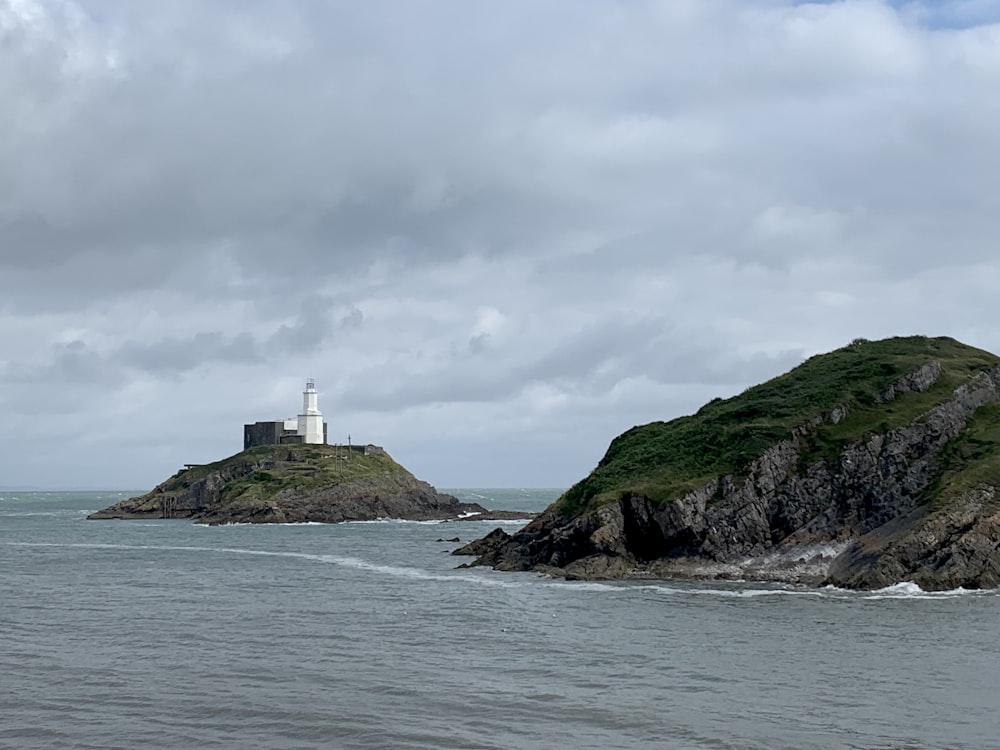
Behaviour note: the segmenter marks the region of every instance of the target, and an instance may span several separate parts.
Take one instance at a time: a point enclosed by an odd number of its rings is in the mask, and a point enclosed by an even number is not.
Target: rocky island
[[[514,571],[532,570],[569,578],[612,579],[628,577],[750,579],[869,589],[911,580],[926,590],[1000,587],[1000,357],[947,338],[908,337],[874,341],[859,340],[828,354],[815,356],[791,371],[728,399],[714,399],[693,415],[635,427],[614,439],[597,467],[524,528],[511,536],[500,529],[454,552],[477,556],[473,564]]]
[[[184,468],[145,495],[131,498],[88,516],[93,519],[189,518],[203,524],[248,523],[341,522],[388,518],[414,520],[506,519],[527,517],[521,512],[491,511],[475,503],[465,503],[420,481],[383,451],[372,453],[323,444],[257,445],[218,462]]]

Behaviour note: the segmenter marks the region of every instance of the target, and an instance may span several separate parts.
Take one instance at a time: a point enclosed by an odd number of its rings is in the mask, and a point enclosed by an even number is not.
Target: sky
[[[377,443],[419,477],[441,487],[567,487],[590,472],[614,436],[636,424],[681,416],[857,338],[943,334],[1000,354],[1000,0],[937,2],[730,0],[342,0],[171,0],[0,0],[0,465],[0,485],[147,490],[186,463],[213,461],[241,450],[243,423],[297,415],[306,378],[315,378],[331,442]]]

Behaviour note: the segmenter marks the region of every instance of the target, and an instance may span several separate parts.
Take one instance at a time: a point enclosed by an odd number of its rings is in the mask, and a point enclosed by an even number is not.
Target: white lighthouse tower
[[[321,444],[325,442],[324,438],[323,419],[322,415],[318,408],[318,398],[314,380],[308,379],[303,394],[303,406],[302,411],[297,418],[297,434],[304,437],[302,442],[309,444]]]

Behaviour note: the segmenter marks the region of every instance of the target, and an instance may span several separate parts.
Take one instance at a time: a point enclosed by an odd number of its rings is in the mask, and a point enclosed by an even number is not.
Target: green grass
[[[347,453],[337,447],[324,445],[293,445],[257,446],[219,461],[180,471],[161,485],[165,494],[175,493],[214,472],[229,470],[241,477],[230,482],[222,489],[221,498],[223,502],[263,500],[282,490],[289,489],[304,493],[326,486],[366,478],[380,479],[393,474],[409,474],[406,470],[387,455],[364,455],[358,452]],[[263,469],[254,468],[262,461],[272,461],[273,465]]]
[[[935,506],[945,505],[952,499],[983,485],[991,485],[1000,489],[1000,404],[993,403],[978,409],[958,438],[947,445],[942,453],[939,472],[928,493],[929,501]]]
[[[791,436],[792,430],[845,404],[850,409],[848,417],[838,425],[822,425],[806,442],[805,456],[811,460],[835,455],[846,444],[871,434],[905,424],[949,397],[954,388],[970,379],[976,373],[999,364],[1000,358],[948,338],[907,337],[873,341],[858,340],[834,352],[810,358],[795,369],[729,399],[714,399],[693,415],[632,428],[615,439],[593,473],[569,489],[559,501],[562,510],[571,514],[616,498],[626,491],[642,492],[658,503],[667,501],[722,475],[740,475],[765,449]],[[906,393],[883,405],[876,402],[891,384],[934,359],[942,363],[942,376],[930,390],[921,394]]]

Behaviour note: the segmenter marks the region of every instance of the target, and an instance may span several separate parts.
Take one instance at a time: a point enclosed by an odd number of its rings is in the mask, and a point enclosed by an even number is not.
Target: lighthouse
[[[318,406],[318,397],[314,380],[308,379],[303,394],[303,404],[302,411],[297,418],[297,433],[301,438],[301,442],[309,444],[321,444],[325,442],[323,418]]]
[[[294,444],[327,444],[327,426],[318,407],[318,398],[314,379],[309,379],[303,392],[303,404],[301,413],[294,417],[281,420],[244,424],[244,450],[260,445]]]

